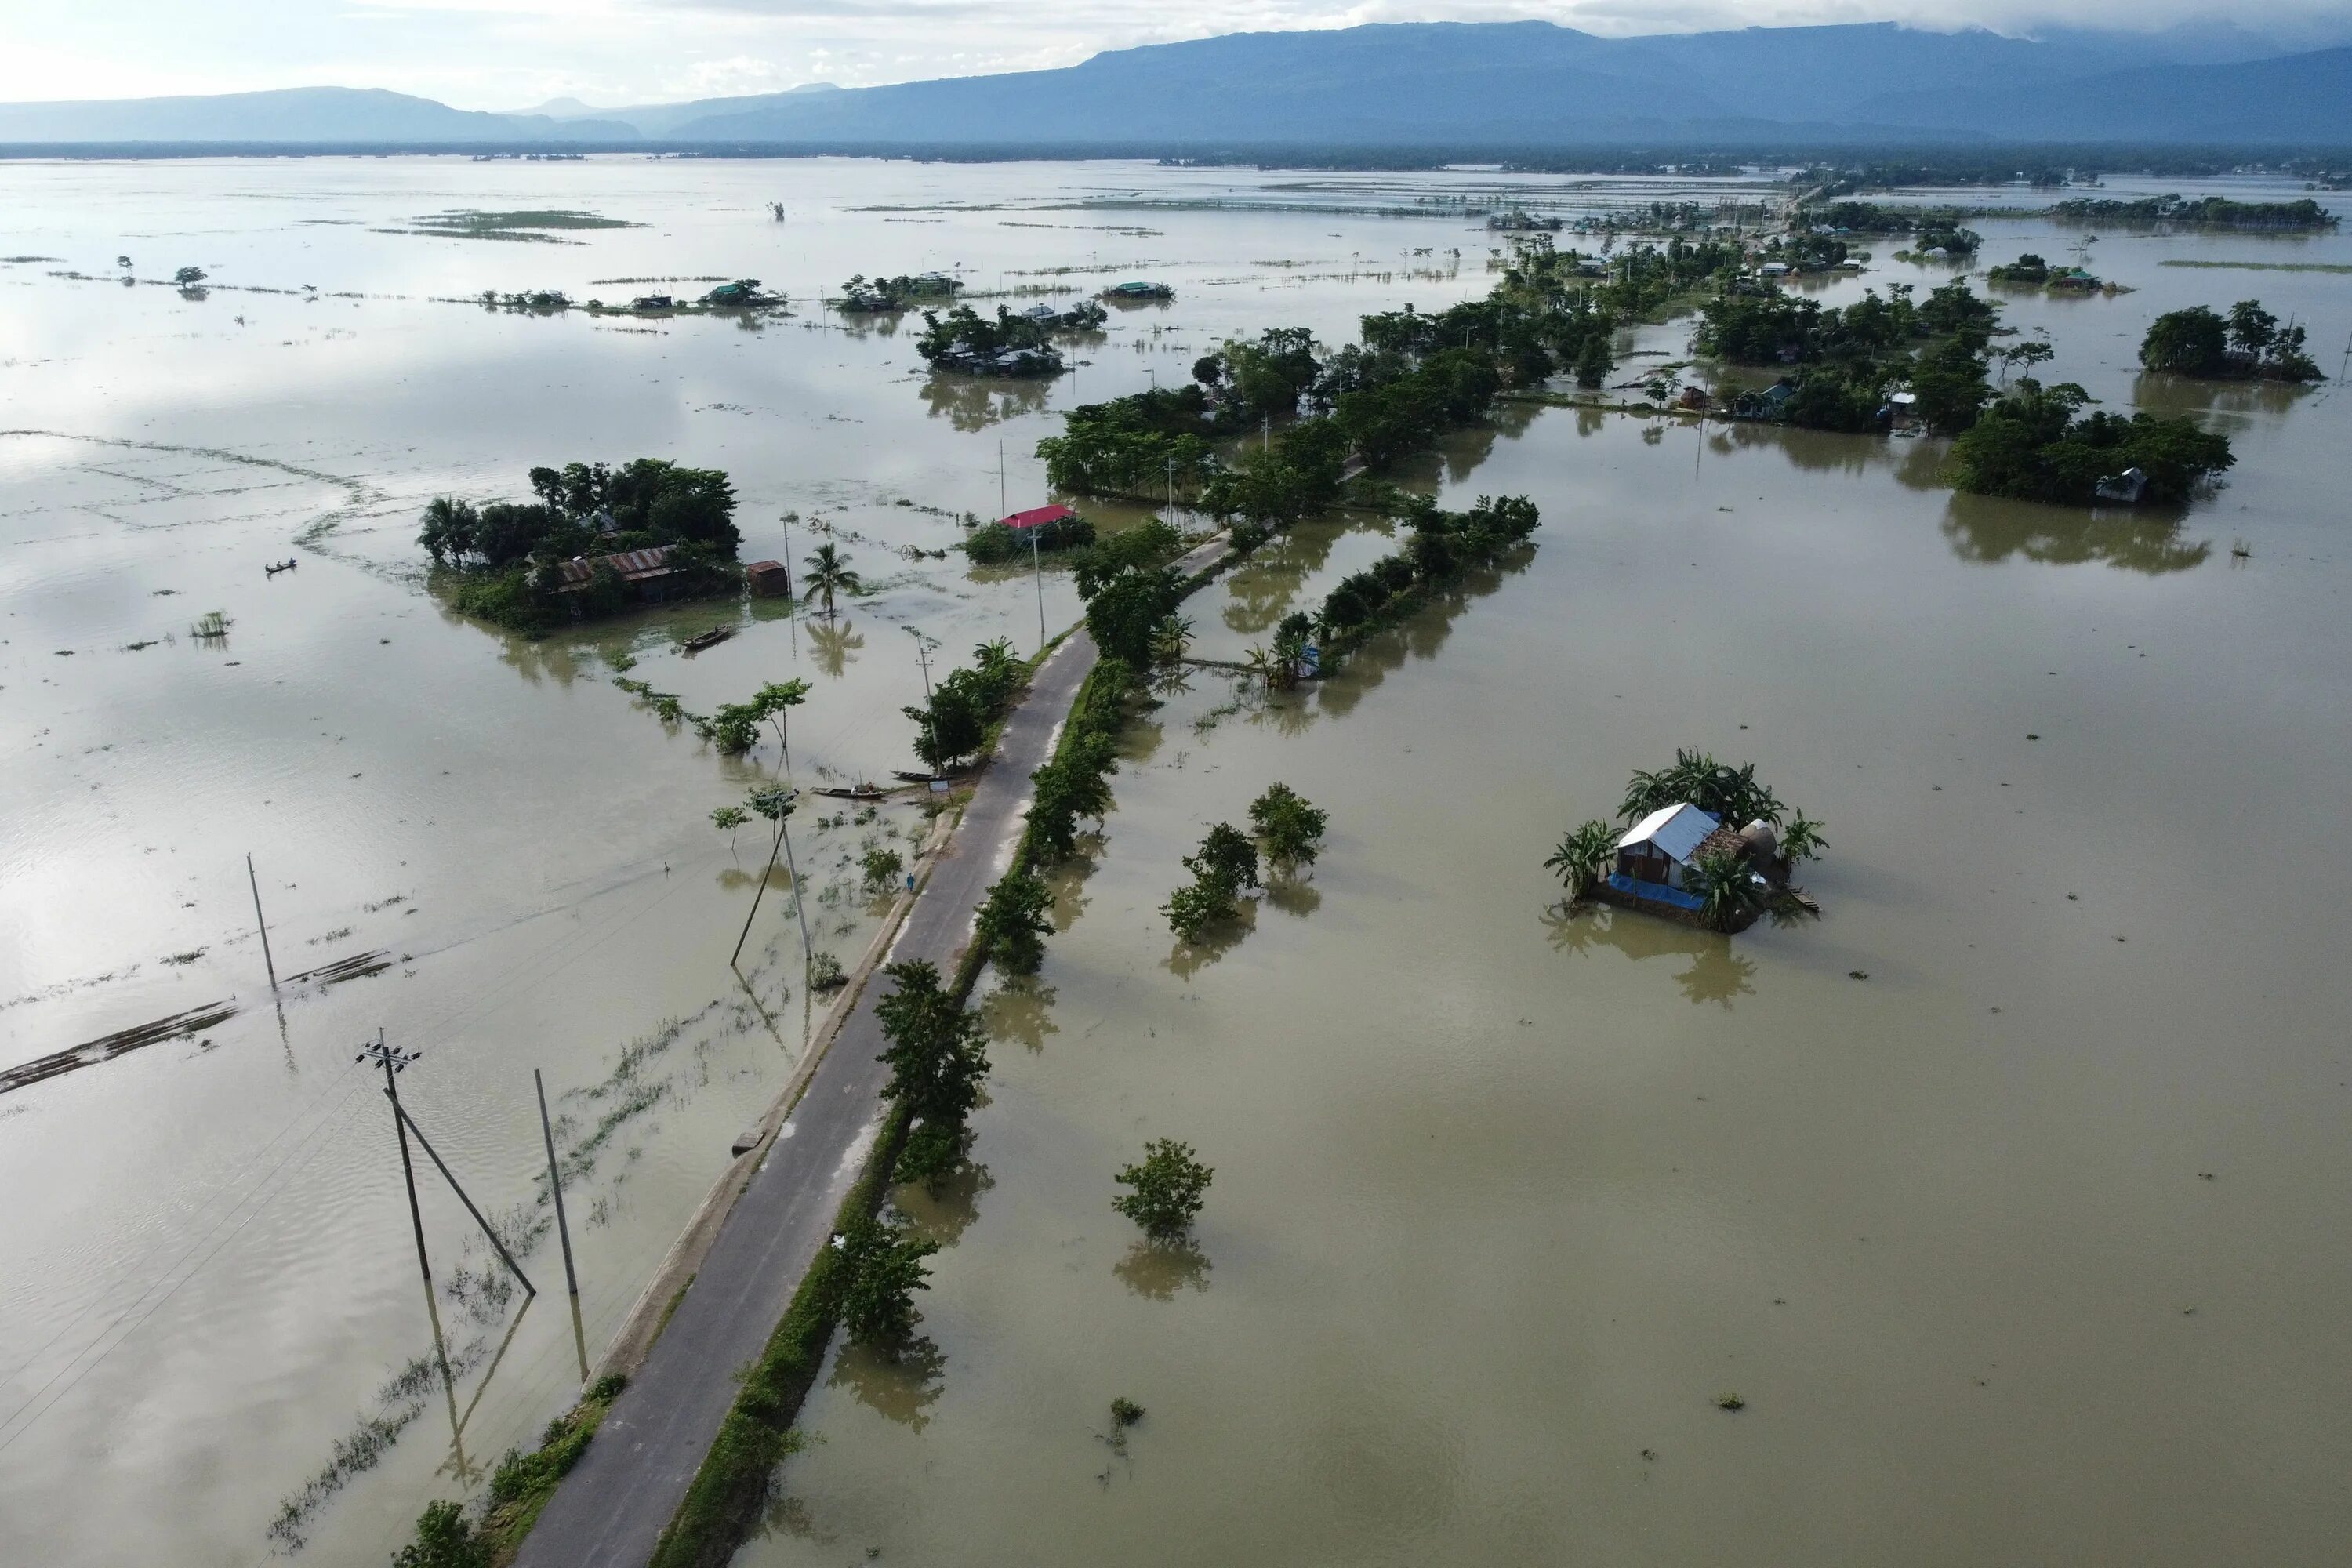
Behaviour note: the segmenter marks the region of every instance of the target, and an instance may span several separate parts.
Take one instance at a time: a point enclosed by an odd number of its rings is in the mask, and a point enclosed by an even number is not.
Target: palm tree
[[[1250,647],[1244,660],[1248,675],[1263,683],[1264,689],[1270,693],[1275,689],[1279,672],[1276,658],[1263,645]]]
[[[1580,899],[1597,882],[1614,852],[1619,834],[1609,824],[1596,819],[1588,821],[1565,836],[1553,854],[1544,863],[1545,868],[1558,872],[1571,901]]]
[[[836,593],[845,593],[854,595],[865,591],[863,583],[832,543],[824,543],[803,559],[807,573],[803,597],[803,603],[822,597],[824,613],[829,621],[835,615]]]
[[[1151,638],[1151,653],[1155,660],[1163,664],[1174,664],[1181,661],[1193,637],[1196,623],[1190,617],[1171,613],[1161,620],[1153,629]]]
[[[1782,833],[1780,847],[1781,854],[1791,865],[1814,857],[1830,845],[1820,830],[1822,825],[1800,810],[1795,813]]]

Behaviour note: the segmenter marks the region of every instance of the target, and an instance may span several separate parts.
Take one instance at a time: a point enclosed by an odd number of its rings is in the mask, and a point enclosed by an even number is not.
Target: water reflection
[[[1303,522],[1259,550],[1227,577],[1229,596],[1221,612],[1224,625],[1238,635],[1252,636],[1269,631],[1294,607],[1306,583],[1326,566],[1334,543],[1349,530],[1344,519],[1324,518]]]
[[[1348,656],[1339,673],[1316,687],[1318,706],[1323,710],[1342,718],[1409,658],[1433,658],[1450,637],[1455,621],[1473,603],[1496,592],[1508,577],[1522,574],[1535,558],[1537,545],[1518,545],[1496,566],[1474,570],[1404,623],[1371,635]]]
[[[2209,380],[2142,373],[2134,378],[2131,400],[2136,409],[2164,416],[2215,414],[2281,416],[2292,410],[2296,404],[2315,391],[2316,384],[2296,384],[2267,380]]]
[[[944,1353],[929,1337],[916,1336],[890,1352],[852,1343],[843,1345],[827,1386],[848,1391],[857,1401],[889,1420],[908,1426],[919,1434],[929,1425],[931,1408],[943,1392]]]
[[[837,621],[809,621],[806,626],[813,658],[819,670],[829,678],[841,679],[848,663],[856,662],[854,655],[865,647],[865,639],[845,616]]]
[[[1976,563],[1997,563],[2015,556],[2049,564],[2102,563],[2150,575],[2188,571],[2203,563],[2211,553],[2210,541],[2183,542],[2179,536],[2181,514],[2151,510],[2127,511],[2073,508],[1955,492],[1948,503],[1942,531],[1958,559]]]
[[[1600,947],[1613,948],[1635,962],[1661,956],[1690,958],[1690,966],[1674,977],[1686,999],[1697,1005],[1712,1002],[1728,1012],[1735,997],[1754,994],[1755,962],[1732,952],[1730,937],[1700,931],[1668,921],[1592,903],[1570,907],[1557,904],[1547,907],[1544,917],[1549,941],[1556,950],[1584,955]]]
[[[1045,379],[982,379],[934,374],[920,385],[919,392],[931,417],[946,417],[959,432],[975,432],[997,424],[1035,414],[1045,408],[1051,395],[1051,383]]]
[[[1113,1268],[1113,1273],[1128,1289],[1139,1296],[1162,1301],[1172,1300],[1181,1289],[1205,1292],[1212,1264],[1195,1242],[1188,1239],[1174,1241],[1139,1240]]]
[[[1235,918],[1213,924],[1194,941],[1174,942],[1164,966],[1180,978],[1188,980],[1236,946],[1255,930],[1257,903],[1254,899],[1238,901]]]
[[[1060,1033],[1051,1016],[1056,993],[1034,976],[1009,983],[987,995],[980,1010],[990,1039],[994,1042],[1015,1042],[1033,1054],[1041,1053],[1047,1036]]]
[[[933,1183],[904,1184],[893,1191],[892,1205],[909,1221],[916,1237],[939,1242],[942,1247],[955,1245],[978,1216],[980,1195],[995,1186],[988,1166],[966,1160]]]
[[[1294,875],[1270,878],[1265,886],[1265,901],[1285,913],[1297,918],[1305,918],[1314,913],[1322,904],[1322,895],[1311,881],[1304,880]]]

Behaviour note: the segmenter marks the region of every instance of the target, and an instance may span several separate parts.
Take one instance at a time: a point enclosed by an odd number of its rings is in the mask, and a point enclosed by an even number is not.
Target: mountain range
[[[1942,33],[1883,23],[1606,38],[1533,22],[1380,24],[1332,30],[1241,34],[1105,52],[1068,68],[720,99],[604,110],[561,99],[516,114],[471,111],[389,91],[327,87],[203,97],[0,105],[0,143],[247,143],[429,146],[529,144],[923,148],[1044,146],[1177,152],[1228,147],[1436,145],[1511,147],[1764,142],[2034,142],[2314,145],[2352,142],[2352,47],[2284,52],[2264,37],[2228,25],[2151,34],[2061,32],[2031,40],[1975,29]]]

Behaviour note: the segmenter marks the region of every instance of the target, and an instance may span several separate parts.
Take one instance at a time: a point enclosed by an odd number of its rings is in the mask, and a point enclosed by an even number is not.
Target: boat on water
[[[701,651],[730,638],[736,632],[730,626],[713,628],[683,640],[680,645],[682,651],[691,654]]]
[[[816,786],[810,793],[824,796],[851,800],[877,802],[886,799],[890,793],[871,783],[862,783],[851,788],[834,786]]]

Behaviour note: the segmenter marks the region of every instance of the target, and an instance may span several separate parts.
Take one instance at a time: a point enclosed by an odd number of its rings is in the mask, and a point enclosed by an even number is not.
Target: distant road
[[[843,1024],[801,1099],[725,1221],[682,1301],[583,1457],[548,1504],[518,1555],[518,1568],[643,1568],[680,1503],[738,1392],[737,1372],[758,1358],[831,1228],[883,1120],[884,1039],[873,1007],[887,988],[877,974]],[[1082,629],[1070,636],[1035,672],[1028,696],[1005,722],[996,752],[887,956],[892,962],[925,959],[950,974],[969,939],[973,913],[1009,861],[1023,828],[1033,772],[1047,759],[1055,734],[1097,654]],[[1220,540],[1178,563],[1186,571],[1201,571],[1223,555]]]

